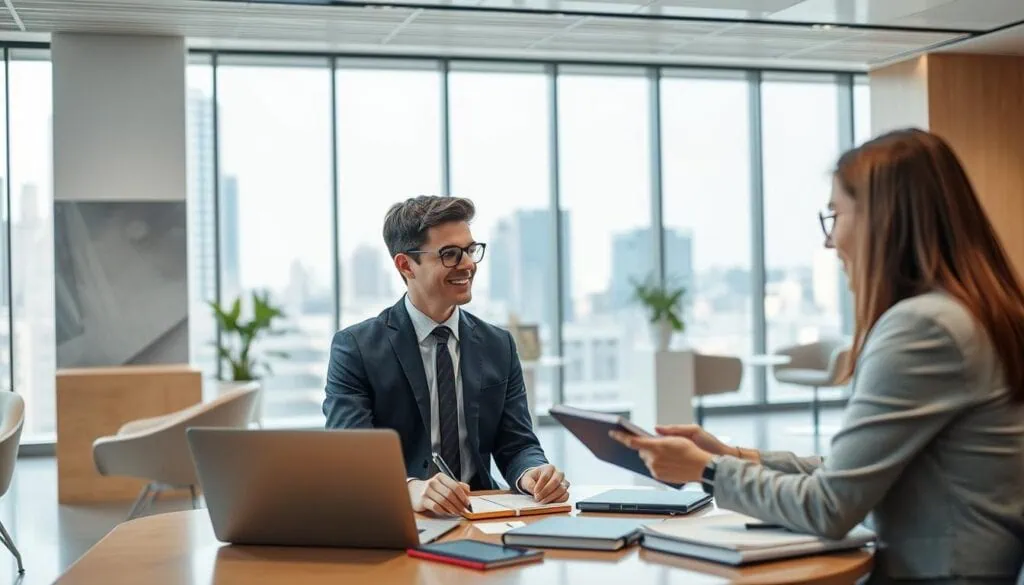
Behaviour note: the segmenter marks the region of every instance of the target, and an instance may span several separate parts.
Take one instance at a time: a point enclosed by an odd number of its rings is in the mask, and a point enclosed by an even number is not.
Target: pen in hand
[[[460,479],[456,477],[448,466],[438,453],[432,452],[432,458],[433,462],[440,471],[457,482],[460,482]],[[466,508],[471,514],[473,511],[471,503],[467,501]]]

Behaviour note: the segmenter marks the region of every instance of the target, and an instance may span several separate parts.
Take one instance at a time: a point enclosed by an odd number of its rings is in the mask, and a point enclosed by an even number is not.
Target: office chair
[[[0,496],[5,495],[9,489],[12,479],[18,451],[20,438],[24,422],[24,401],[19,395],[9,391],[0,392],[0,451]],[[0,541],[15,557],[19,574],[25,574],[21,556],[11,537],[4,526],[0,522]]]
[[[824,340],[817,342],[785,348],[775,353],[790,357],[789,363],[774,366],[773,374],[777,382],[812,388],[812,408],[813,434],[816,448],[819,444],[820,430],[820,421],[819,388],[840,386],[839,379],[849,353],[848,343],[841,340]]]
[[[128,517],[130,521],[151,505],[162,491],[188,487],[191,493],[193,509],[198,505],[196,472],[186,438],[186,429],[190,427],[213,427],[246,428],[251,420],[259,389],[258,383],[246,387],[234,389],[209,402],[197,404],[182,410],[158,417],[137,420],[124,424],[115,435],[98,438],[93,444],[94,461],[99,474],[106,476],[130,476],[150,480],[137,497]]]

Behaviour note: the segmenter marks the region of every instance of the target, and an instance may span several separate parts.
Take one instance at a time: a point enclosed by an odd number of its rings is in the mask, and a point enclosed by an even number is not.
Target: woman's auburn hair
[[[854,228],[858,255],[851,278],[855,302],[855,328],[852,349],[846,364],[846,378],[850,378],[870,331],[885,312],[899,301],[934,290],[943,290],[963,304],[984,329],[1000,359],[1006,383],[1015,400],[1024,401],[1024,291],[960,161],[949,145],[938,136],[918,129],[905,129],[887,133],[841,155],[833,175],[841,188],[853,199],[860,219]]]

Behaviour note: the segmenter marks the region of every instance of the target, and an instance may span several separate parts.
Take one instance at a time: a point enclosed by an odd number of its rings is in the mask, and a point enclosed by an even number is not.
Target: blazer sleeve
[[[966,372],[960,348],[947,330],[930,318],[906,312],[887,314],[876,324],[858,364],[853,390],[840,432],[833,439],[831,455],[812,473],[789,473],[731,457],[720,458],[714,484],[717,505],[801,532],[834,538],[842,538],[878,504],[908,464],[971,400],[965,387]]]
[[[373,428],[373,399],[364,364],[356,339],[352,333],[347,331],[339,331],[333,338],[327,376],[325,399],[323,405],[323,411],[326,417],[326,428],[335,429]]]
[[[761,451],[759,453],[762,465],[766,468],[787,473],[797,473],[808,474],[812,473],[822,465],[822,458],[817,456],[805,457],[800,457],[791,452],[773,451]]]
[[[511,363],[503,411],[498,428],[493,455],[498,468],[512,489],[518,491],[518,480],[524,472],[530,468],[548,463],[539,441],[533,431],[521,365],[513,338],[508,334]]]

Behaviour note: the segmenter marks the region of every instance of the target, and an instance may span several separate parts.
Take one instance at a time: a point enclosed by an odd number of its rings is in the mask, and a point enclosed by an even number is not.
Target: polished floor
[[[57,505],[56,462],[50,456],[19,459],[11,488],[0,502],[0,518],[21,551],[27,572],[19,581],[12,557],[0,547],[0,584],[40,585],[52,583],[61,573],[121,521],[128,512],[131,503],[97,506],[79,506]],[[767,449],[789,450],[804,454],[815,452],[813,437],[808,433],[810,413],[796,412],[765,415],[723,416],[709,417],[705,423],[708,430],[736,444]],[[574,484],[621,484],[644,483],[643,479],[594,459],[583,445],[561,428],[544,426],[538,432],[550,460],[563,469]],[[151,513],[159,513],[189,508],[187,500],[157,501]],[[823,411],[822,428],[827,431],[839,422],[839,411]],[[828,439],[822,438],[821,443],[827,448]]]

